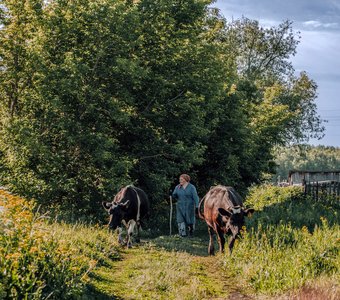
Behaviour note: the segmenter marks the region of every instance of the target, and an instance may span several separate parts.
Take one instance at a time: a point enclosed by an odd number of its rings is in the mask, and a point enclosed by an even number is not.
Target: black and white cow
[[[108,225],[111,230],[119,229],[119,242],[123,244],[122,234],[122,230],[121,225],[125,226],[127,230],[126,243],[127,247],[131,247],[132,243],[132,235],[136,226],[137,232],[136,242],[140,242],[140,234],[141,220],[149,215],[149,203],[148,198],[146,194],[142,189],[129,185],[120,190],[114,198],[112,202],[102,202],[104,208],[108,211],[109,215],[109,223]]]

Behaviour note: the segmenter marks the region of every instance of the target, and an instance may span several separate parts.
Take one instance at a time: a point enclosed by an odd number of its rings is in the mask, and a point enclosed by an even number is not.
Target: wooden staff
[[[172,199],[172,195],[169,196],[170,200],[170,216],[169,220],[170,232],[170,237],[172,233],[172,216],[173,206]]]

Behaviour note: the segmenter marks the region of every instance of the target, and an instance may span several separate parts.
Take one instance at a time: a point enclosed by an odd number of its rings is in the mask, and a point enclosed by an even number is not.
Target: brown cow
[[[205,220],[208,226],[208,230],[210,237],[208,252],[210,255],[214,255],[214,250],[213,235],[217,234],[220,252],[224,252],[225,236],[227,234],[231,235],[229,243],[229,249],[231,254],[236,237],[239,235],[241,229],[244,225],[245,217],[254,212],[254,209],[244,209],[241,197],[234,188],[218,185],[219,186],[212,187],[199,203],[199,209],[198,209],[200,218]],[[201,208],[202,204],[204,204],[203,211],[203,215]]]

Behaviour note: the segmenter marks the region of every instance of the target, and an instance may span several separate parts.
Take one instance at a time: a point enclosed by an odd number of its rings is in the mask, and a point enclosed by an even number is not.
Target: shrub
[[[302,186],[294,186],[282,187],[270,185],[261,185],[259,186],[254,186],[249,189],[249,192],[245,201],[247,205],[252,206],[256,211],[262,210],[266,207],[276,204],[283,203],[289,201],[296,201],[305,200],[304,190],[303,190]]]
[[[244,280],[244,284],[261,293],[277,294],[292,289],[296,289],[321,276],[327,276],[335,282],[339,282],[340,257],[339,248],[339,240],[338,238],[340,230],[339,226],[329,227],[326,220],[322,220],[323,224],[321,227],[317,226],[312,234],[306,227],[299,229],[294,228],[289,224],[281,224],[277,226],[269,226],[261,228],[253,229],[249,232],[244,232],[232,256],[225,255],[225,265],[228,266],[226,272],[231,272],[236,276]]]
[[[340,214],[338,213],[340,209],[340,201],[327,197],[317,200],[305,195],[302,186],[296,186],[282,187],[267,185],[263,185],[251,188],[245,202],[246,206],[254,207],[256,211],[255,216],[248,224],[251,227],[258,227],[261,223],[261,226],[281,224],[279,223],[290,224],[294,227],[301,228],[305,226],[312,232],[315,226],[316,225],[321,226],[321,218],[325,218],[331,225],[340,223]]]
[[[6,207],[0,214],[0,298],[27,299],[39,299],[48,297],[50,299],[64,299],[73,298],[80,294],[84,286],[84,276],[88,271],[91,266],[88,258],[82,259],[78,256],[77,249],[72,249],[68,243],[59,241],[55,238],[46,223],[45,216],[34,212],[36,206],[34,201],[27,201],[19,197],[2,190],[0,190],[0,206]]]
[[[340,204],[326,198],[319,201],[315,201],[309,197],[305,197],[300,187],[278,187],[266,185],[252,188],[245,202],[248,206],[252,206],[257,210],[252,219],[248,220],[241,237],[237,242],[232,256],[226,255],[224,259],[224,265],[227,266],[226,272],[232,272],[234,276],[242,279],[247,286],[253,289],[258,293],[272,294],[279,294],[285,291],[299,288],[323,276],[327,277],[333,282],[339,282],[340,257],[339,246],[339,235],[340,231],[338,210]]]

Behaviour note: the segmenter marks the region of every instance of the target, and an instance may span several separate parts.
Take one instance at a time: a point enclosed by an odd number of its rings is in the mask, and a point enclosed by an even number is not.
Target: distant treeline
[[[289,171],[292,170],[321,171],[340,171],[340,148],[338,147],[321,146],[303,145],[298,145],[300,146],[284,147],[276,148],[274,153],[276,157],[275,162],[277,165],[276,170],[276,174],[273,179],[276,182],[280,181],[287,180]]]
[[[305,72],[297,76],[289,58],[296,54],[299,34],[292,29],[291,21],[286,21],[276,27],[264,28],[255,20],[243,19],[227,22],[208,0],[142,0],[138,1],[108,0],[36,0],[24,1],[2,0],[0,11],[0,183],[23,196],[36,198],[42,204],[61,205],[86,214],[97,213],[100,201],[109,198],[123,185],[132,183],[141,187],[149,194],[154,210],[160,211],[169,189],[183,172],[190,173],[201,195],[212,185],[218,183],[236,186],[240,191],[261,178],[261,174],[274,171],[272,147],[290,142],[300,142],[311,136],[321,136],[323,131],[322,122],[316,112],[315,102],[317,85]]]

